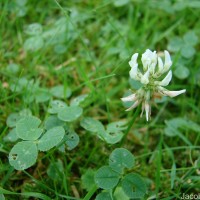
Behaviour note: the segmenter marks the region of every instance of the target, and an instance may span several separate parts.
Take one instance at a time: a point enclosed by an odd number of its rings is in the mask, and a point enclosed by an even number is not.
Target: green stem
[[[121,141],[120,146],[122,146],[123,145],[127,135],[132,127],[133,125],[133,124],[138,116],[139,115],[140,107],[137,107],[137,108],[130,122],[129,123],[129,124],[126,130],[122,140]]]
[[[90,198],[91,198],[98,188],[95,184],[86,195],[83,199],[84,200],[90,200]]]

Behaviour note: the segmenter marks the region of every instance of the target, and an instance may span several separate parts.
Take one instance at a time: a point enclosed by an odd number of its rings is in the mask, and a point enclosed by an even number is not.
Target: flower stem
[[[120,147],[121,146],[123,145],[125,140],[127,136],[127,135],[132,127],[135,121],[139,114],[140,108],[141,107],[137,107],[137,108],[132,118],[129,123],[124,135],[120,143]]]

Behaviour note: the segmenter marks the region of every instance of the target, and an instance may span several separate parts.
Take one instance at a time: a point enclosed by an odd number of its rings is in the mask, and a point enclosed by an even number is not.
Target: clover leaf
[[[112,189],[118,184],[120,177],[119,178],[119,173],[116,172],[112,170],[113,169],[109,166],[104,166],[102,167],[96,172],[95,177],[95,181],[98,186],[103,189]]]
[[[66,107],[61,110],[59,110],[58,114],[58,118],[63,121],[68,122],[70,122],[76,120],[81,115],[83,111],[81,107],[77,106],[69,106],[71,107]]]
[[[139,175],[134,173],[129,173],[131,174],[127,174],[122,181],[122,187],[126,195],[131,198],[135,199],[139,199],[143,198],[147,191],[146,183],[145,182]]]
[[[66,134],[65,138],[66,144],[69,150],[71,150],[75,148],[78,144],[80,140],[78,134],[74,131],[70,129],[68,129],[67,131],[66,129]]]
[[[128,168],[129,169],[133,167],[134,165],[134,156],[127,150],[123,148],[118,148],[114,150],[111,154],[109,158],[109,166],[115,171],[119,173],[123,172],[124,168]]]
[[[65,132],[64,128],[60,126],[56,127],[50,129],[39,139],[38,144],[38,149],[41,151],[47,151],[55,146],[63,139]]]
[[[26,116],[19,120],[16,125],[16,132],[18,137],[24,140],[35,140],[39,138],[43,131],[43,129],[37,127],[40,125],[41,121],[41,120],[36,117],[32,116]]]
[[[18,142],[11,150],[9,154],[9,161],[12,167],[13,166],[15,169],[19,170],[23,170],[28,168],[33,165],[36,161],[38,153],[37,147],[35,143],[32,141],[21,141],[23,142]]]
[[[104,130],[104,128],[103,124],[99,121],[95,119],[90,117],[87,117],[83,119],[80,124],[83,128],[91,132],[96,132],[94,133],[100,132]]]

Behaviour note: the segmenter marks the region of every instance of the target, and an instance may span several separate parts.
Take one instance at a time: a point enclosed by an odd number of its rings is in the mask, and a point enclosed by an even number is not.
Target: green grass
[[[180,199],[182,193],[193,194],[200,193],[199,163],[200,143],[200,130],[195,131],[189,127],[180,127],[181,136],[170,137],[165,134],[166,121],[179,117],[188,119],[195,123],[200,124],[199,100],[200,94],[199,70],[200,60],[199,42],[200,26],[199,21],[200,3],[196,1],[181,1],[131,0],[126,4],[120,7],[115,6],[114,1],[94,1],[90,0],[84,1],[79,0],[73,1],[41,1],[31,0],[26,3],[27,13],[21,17],[17,15],[17,9],[14,1],[5,0],[0,3],[1,8],[0,21],[1,26],[0,51],[0,145],[0,193],[4,193],[6,199],[19,199],[27,197],[33,197],[33,199],[85,199],[94,199],[101,190],[92,187],[88,194],[81,181],[81,177],[89,169],[97,170],[102,166],[107,164],[108,157],[113,150],[118,147],[126,148],[134,154],[136,161],[133,171],[143,176],[149,184],[147,198],[152,196],[156,199]],[[23,97],[31,92],[26,90],[16,91],[11,91],[9,87],[24,76],[29,80],[39,81],[40,87],[50,88],[57,85],[61,85],[72,90],[72,96],[64,101],[68,103],[74,98],[82,94],[88,94],[87,99],[80,105],[83,109],[82,117],[90,117],[100,120],[105,126],[109,123],[121,120],[127,120],[129,126],[124,132],[124,137],[119,143],[111,145],[101,140],[95,135],[83,129],[80,125],[80,119],[70,124],[81,138],[79,144],[75,149],[61,153],[55,148],[45,153],[40,153],[35,165],[24,171],[16,171],[9,164],[8,155],[14,143],[3,141],[9,129],[6,125],[6,120],[10,113],[18,112],[25,108],[29,108],[33,114],[43,120],[48,116],[47,111],[50,102],[38,103],[34,101],[30,103],[25,102]],[[168,88],[172,90],[187,89],[187,93],[152,106],[151,122],[146,123],[144,115],[141,119],[138,115],[139,109],[129,112],[124,112],[125,108],[120,99],[131,87],[129,83],[129,67],[128,62],[134,52],[142,53],[147,49],[162,51],[169,48],[170,41],[175,37],[183,38],[188,31],[193,31],[199,39],[194,46],[195,52],[193,56],[184,58],[180,51],[170,51],[173,62],[173,79]],[[30,37],[24,31],[29,24],[37,22],[43,26],[43,31],[51,30],[62,16],[67,29],[62,36],[59,29],[51,36],[46,38],[44,47],[34,52],[26,51],[23,46],[26,39]],[[63,167],[61,171],[55,166],[56,173],[59,178],[54,180],[46,173],[50,164],[55,164],[59,159],[62,163]],[[186,78],[180,79],[179,74],[174,75],[178,65],[183,65],[191,72]],[[66,49],[60,54],[54,50],[56,45],[51,43],[56,39],[64,39],[61,43]],[[7,67],[12,62],[19,66],[18,72],[9,71]],[[172,167],[175,162],[176,172]]]

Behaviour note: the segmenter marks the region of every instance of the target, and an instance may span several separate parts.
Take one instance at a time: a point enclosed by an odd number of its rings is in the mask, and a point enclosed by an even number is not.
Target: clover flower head
[[[129,62],[131,69],[129,73],[131,78],[140,82],[141,82],[143,86],[133,94],[129,96],[120,99],[124,102],[127,102],[132,101],[133,105],[129,108],[125,111],[127,111],[131,110],[135,108],[139,105],[142,104],[142,111],[141,115],[142,117],[144,110],[146,113],[146,118],[147,122],[150,118],[151,112],[151,102],[154,98],[164,96],[174,97],[186,92],[186,90],[185,89],[177,91],[170,91],[164,88],[164,86],[167,86],[170,82],[172,78],[172,72],[169,68],[173,65],[172,64],[171,58],[169,52],[165,50],[164,53],[164,58],[165,56],[164,63],[161,57],[154,51],[152,52],[151,50],[147,49],[142,55],[141,59],[143,67],[142,69],[139,69],[137,60],[138,58],[138,53],[133,54],[130,61]]]

